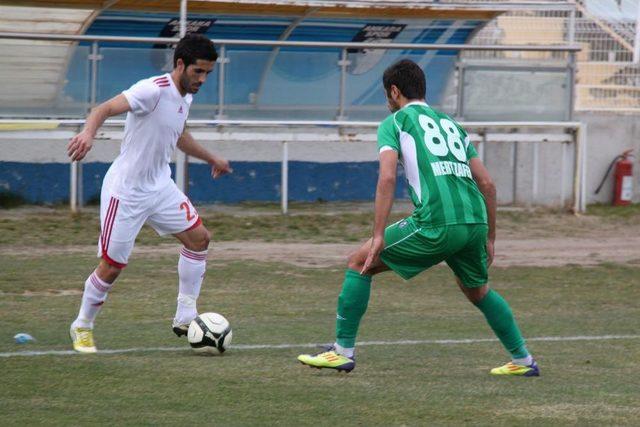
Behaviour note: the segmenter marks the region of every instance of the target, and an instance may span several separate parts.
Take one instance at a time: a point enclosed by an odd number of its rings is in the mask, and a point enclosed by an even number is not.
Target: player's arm
[[[398,153],[394,150],[385,150],[380,153],[380,157],[379,164],[380,168],[375,199],[375,214],[372,244],[361,274],[365,274],[369,269],[370,265],[377,259],[384,248],[384,234],[388,219],[393,203],[396,184],[396,174],[398,158]]]
[[[212,177],[215,179],[228,173],[232,173],[233,171],[227,160],[221,157],[217,156],[210,152],[195,140],[191,134],[185,128],[177,143],[177,147],[186,154],[204,161],[208,163],[212,168],[211,173]]]
[[[86,120],[83,130],[72,138],[69,143],[67,148],[68,156],[74,161],[78,161],[83,159],[92,147],[92,142],[99,128],[103,125],[107,118],[118,115],[131,110],[129,103],[123,94],[119,94],[111,99],[93,108]]]
[[[474,156],[469,163],[473,178],[485,199],[489,229],[488,234],[488,242],[487,246],[488,254],[488,265],[492,264],[494,253],[494,245],[496,234],[496,211],[497,207],[496,194],[496,187],[489,173],[480,159]]]

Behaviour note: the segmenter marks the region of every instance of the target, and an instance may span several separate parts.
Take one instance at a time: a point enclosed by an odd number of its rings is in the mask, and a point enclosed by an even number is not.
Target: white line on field
[[[379,341],[368,341],[358,342],[358,346],[382,346],[405,345],[423,345],[427,344],[440,345],[472,344],[476,343],[493,342],[498,340],[494,338],[484,338],[482,339],[457,339],[423,340]],[[527,341],[555,342],[558,341],[587,341],[610,340],[640,339],[640,335],[603,335],[599,336],[553,336],[528,338]],[[190,350],[186,346],[184,347],[142,347],[123,349],[115,349],[99,350],[98,354],[118,354],[144,352],[176,352]],[[320,344],[312,343],[304,344],[268,344],[246,345],[240,344],[231,346],[233,350],[278,349],[303,348],[315,348]],[[0,353],[0,357],[8,358],[11,357],[21,357],[56,355],[77,355],[77,352],[70,350],[46,350],[42,351],[30,351],[8,352]]]

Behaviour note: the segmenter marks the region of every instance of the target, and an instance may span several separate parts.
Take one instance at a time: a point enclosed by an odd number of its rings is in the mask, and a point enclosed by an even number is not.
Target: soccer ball
[[[203,313],[198,316],[190,323],[187,336],[190,344],[194,351],[201,353],[213,353],[211,354],[223,353],[228,347],[232,340],[232,331],[229,323],[227,319],[218,313]]]

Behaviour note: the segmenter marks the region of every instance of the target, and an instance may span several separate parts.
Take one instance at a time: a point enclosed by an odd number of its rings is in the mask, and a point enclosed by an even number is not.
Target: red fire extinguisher
[[[602,181],[595,192],[597,194],[601,189],[613,166],[615,165],[614,182],[614,189],[613,206],[622,206],[631,204],[633,192],[633,170],[632,153],[632,149],[624,151],[621,155],[616,156],[613,160],[604,176]]]

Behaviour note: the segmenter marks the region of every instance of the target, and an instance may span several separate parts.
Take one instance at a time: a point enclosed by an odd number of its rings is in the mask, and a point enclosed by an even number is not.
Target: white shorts
[[[131,199],[120,199],[112,194],[108,187],[104,184],[101,193],[101,205],[100,209],[101,231],[98,246],[98,255],[111,265],[121,268],[126,266],[137,236],[145,221],[160,235],[175,234],[193,229],[202,223],[196,210],[186,195],[178,189],[173,181],[171,184],[154,194],[143,198]]]

